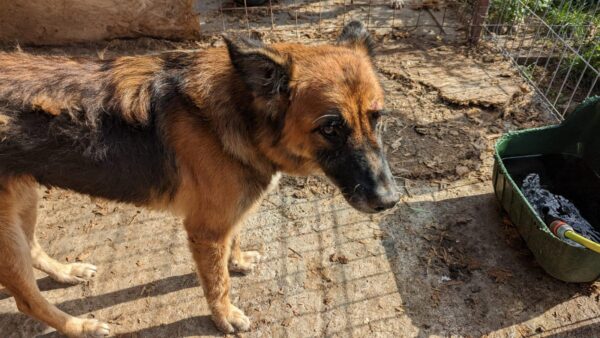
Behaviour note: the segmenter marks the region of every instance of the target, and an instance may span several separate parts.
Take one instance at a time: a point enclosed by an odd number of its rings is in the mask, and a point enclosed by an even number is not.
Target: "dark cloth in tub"
[[[562,196],[554,194],[548,190],[543,188],[540,181],[540,175],[533,173],[527,176],[523,181],[521,189],[524,195],[542,219],[547,219],[547,216],[560,219],[570,225],[579,234],[595,242],[600,243],[600,233],[588,222],[584,219],[575,205],[570,201]],[[564,241],[573,246],[579,246],[581,245],[567,239]]]

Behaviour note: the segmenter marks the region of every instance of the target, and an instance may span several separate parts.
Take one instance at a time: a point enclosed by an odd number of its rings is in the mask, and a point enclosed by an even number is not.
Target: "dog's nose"
[[[393,189],[387,191],[383,194],[378,194],[377,198],[372,202],[372,207],[376,212],[380,212],[391,208],[395,206],[398,202],[400,197],[398,191]]]

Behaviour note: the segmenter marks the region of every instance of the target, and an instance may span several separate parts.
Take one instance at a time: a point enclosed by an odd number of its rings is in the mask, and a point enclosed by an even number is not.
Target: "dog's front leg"
[[[250,321],[241,310],[231,304],[229,296],[230,282],[228,268],[228,262],[230,251],[230,244],[231,240],[228,228],[223,231],[207,229],[204,225],[190,220],[186,220],[186,228],[188,235],[190,248],[197,266],[197,271],[203,287],[204,293],[211,311],[213,320],[216,326],[222,331],[226,333],[232,333],[237,330],[242,331],[248,330],[250,326]]]

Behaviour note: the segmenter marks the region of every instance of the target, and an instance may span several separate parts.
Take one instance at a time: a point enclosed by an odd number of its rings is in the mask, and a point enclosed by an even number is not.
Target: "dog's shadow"
[[[42,292],[60,289],[63,289],[75,286],[75,285],[66,284],[58,282],[54,280],[48,276],[46,276],[37,280],[38,287]],[[6,288],[2,288],[4,289],[0,289],[0,301],[7,299],[12,297]]]
[[[209,315],[186,318],[172,323],[155,326],[134,331],[116,334],[114,337],[124,338],[155,337],[185,337],[201,335],[202,336],[224,336],[222,333],[216,330]],[[63,336],[54,331],[54,332],[49,333],[36,336],[39,338],[62,338]]]
[[[156,326],[116,335],[116,337],[124,338],[143,337],[185,337],[201,335],[218,336],[225,336],[221,332],[216,329],[209,315],[186,318],[172,323]]]
[[[66,301],[56,305],[62,310],[77,317],[90,312],[135,300],[142,294],[146,297],[154,297],[199,286],[195,272],[182,275],[169,277],[159,280],[95,296]],[[176,337],[200,335],[221,336],[220,332],[215,328],[209,315],[186,318],[169,324],[159,325],[134,331],[118,334],[117,337]],[[9,323],[13,327],[8,329],[16,332],[20,328],[27,327],[31,328],[30,333],[37,337],[63,337],[54,331],[47,334],[49,328],[43,324],[21,313],[3,314],[0,323]],[[47,277],[38,280],[38,287],[43,291],[72,287],[72,286],[59,283]],[[11,298],[9,294],[0,294],[1,299]]]

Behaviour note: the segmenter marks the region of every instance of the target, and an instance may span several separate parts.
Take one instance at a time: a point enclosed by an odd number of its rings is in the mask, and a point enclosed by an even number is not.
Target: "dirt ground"
[[[376,36],[381,46],[376,64],[388,96],[387,105],[394,113],[384,121],[384,137],[392,170],[404,193],[399,205],[383,215],[367,216],[351,209],[333,186],[321,177],[285,177],[279,188],[265,199],[259,211],[245,222],[242,247],[261,251],[264,259],[251,275],[232,277],[232,299],[252,320],[251,332],[237,334],[241,337],[592,337],[600,332],[599,284],[566,284],[543,273],[510,222],[500,212],[491,188],[493,142],[506,131],[554,123],[509,63],[490,50],[469,48],[440,39],[390,33]],[[166,214],[105,202],[56,189],[39,189],[43,199],[40,207],[39,238],[50,255],[65,262],[84,261],[98,265],[99,276],[84,285],[62,286],[37,271],[38,282],[46,298],[68,313],[108,321],[117,337],[201,337],[220,336],[210,321],[209,312],[196,278],[181,221]],[[198,42],[177,43],[144,39],[82,46],[24,49],[33,53],[90,55],[104,57],[221,44],[217,37]],[[12,297],[0,293],[0,337],[57,337],[52,330],[18,312]]]

